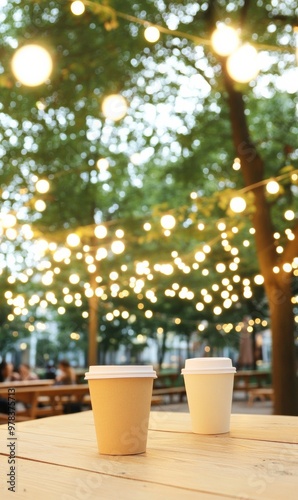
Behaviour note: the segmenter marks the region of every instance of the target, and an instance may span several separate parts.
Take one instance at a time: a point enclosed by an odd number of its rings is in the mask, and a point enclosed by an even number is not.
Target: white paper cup
[[[85,376],[89,386],[92,408],[97,439],[98,449],[101,454],[122,455],[140,454],[146,451],[149,418],[152,398],[153,380],[157,376],[152,366],[135,366],[91,366]]]
[[[184,377],[187,397],[193,432],[201,434],[217,434],[229,432],[233,390],[234,374],[236,370],[232,365],[232,361],[228,358],[193,358],[186,360],[185,368],[181,370]]]

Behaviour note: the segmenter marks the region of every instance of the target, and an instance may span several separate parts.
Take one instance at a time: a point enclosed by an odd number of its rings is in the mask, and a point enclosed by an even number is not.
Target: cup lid
[[[95,365],[89,367],[89,372],[85,372],[85,380],[95,379],[116,378],[127,378],[146,377],[157,378],[156,373],[154,370],[152,365]]]
[[[218,357],[211,357],[209,358],[193,358],[185,360],[185,368],[180,372],[184,375],[186,374],[223,373],[236,373],[236,368],[232,366],[232,361],[230,358]]]

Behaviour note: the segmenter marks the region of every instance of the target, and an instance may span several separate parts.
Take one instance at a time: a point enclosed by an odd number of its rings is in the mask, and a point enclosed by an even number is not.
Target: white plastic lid
[[[181,372],[183,375],[188,374],[202,374],[209,373],[207,374],[216,373],[236,373],[236,368],[232,366],[232,361],[230,358],[218,357],[211,357],[209,358],[193,358],[185,360],[185,368]]]
[[[156,373],[153,369],[153,366],[149,365],[96,365],[89,367],[89,372],[85,372],[85,380],[95,379],[112,378],[127,378],[146,377],[157,378]]]

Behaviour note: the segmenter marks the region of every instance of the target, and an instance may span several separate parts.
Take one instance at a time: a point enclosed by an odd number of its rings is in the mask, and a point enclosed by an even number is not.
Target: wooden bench
[[[271,385],[271,373],[267,371],[249,370],[242,370],[236,372],[234,378],[234,384],[233,391],[242,391],[248,394],[252,390],[256,388],[260,388],[267,387]]]
[[[256,399],[261,399],[259,400],[263,401],[267,399],[273,401],[274,394],[273,389],[272,387],[257,387],[259,388],[254,388],[249,391],[248,394],[248,405],[252,405]]]
[[[73,403],[84,404],[84,398],[89,395],[89,389],[87,384],[75,384],[73,385],[62,385],[40,386],[22,387],[0,388],[0,397],[8,400],[10,409],[12,411],[15,403],[16,410],[15,414],[16,418],[26,417],[28,419],[34,419],[40,417],[58,415],[63,413],[66,406]],[[18,410],[18,403],[23,403],[24,409]],[[6,421],[7,423],[7,414]]]

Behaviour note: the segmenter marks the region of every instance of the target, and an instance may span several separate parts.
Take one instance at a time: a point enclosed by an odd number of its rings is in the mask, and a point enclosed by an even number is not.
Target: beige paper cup
[[[185,367],[182,371],[184,378],[189,409],[191,418],[192,430],[194,433],[205,434],[217,434],[229,432],[230,428],[230,420],[232,401],[234,376],[235,370],[229,358],[195,358],[186,360]]]
[[[85,377],[88,381],[97,440],[98,449],[101,454],[122,455],[140,454],[146,451],[149,418],[152,398],[153,380],[157,375],[151,366],[138,366],[91,366]]]

